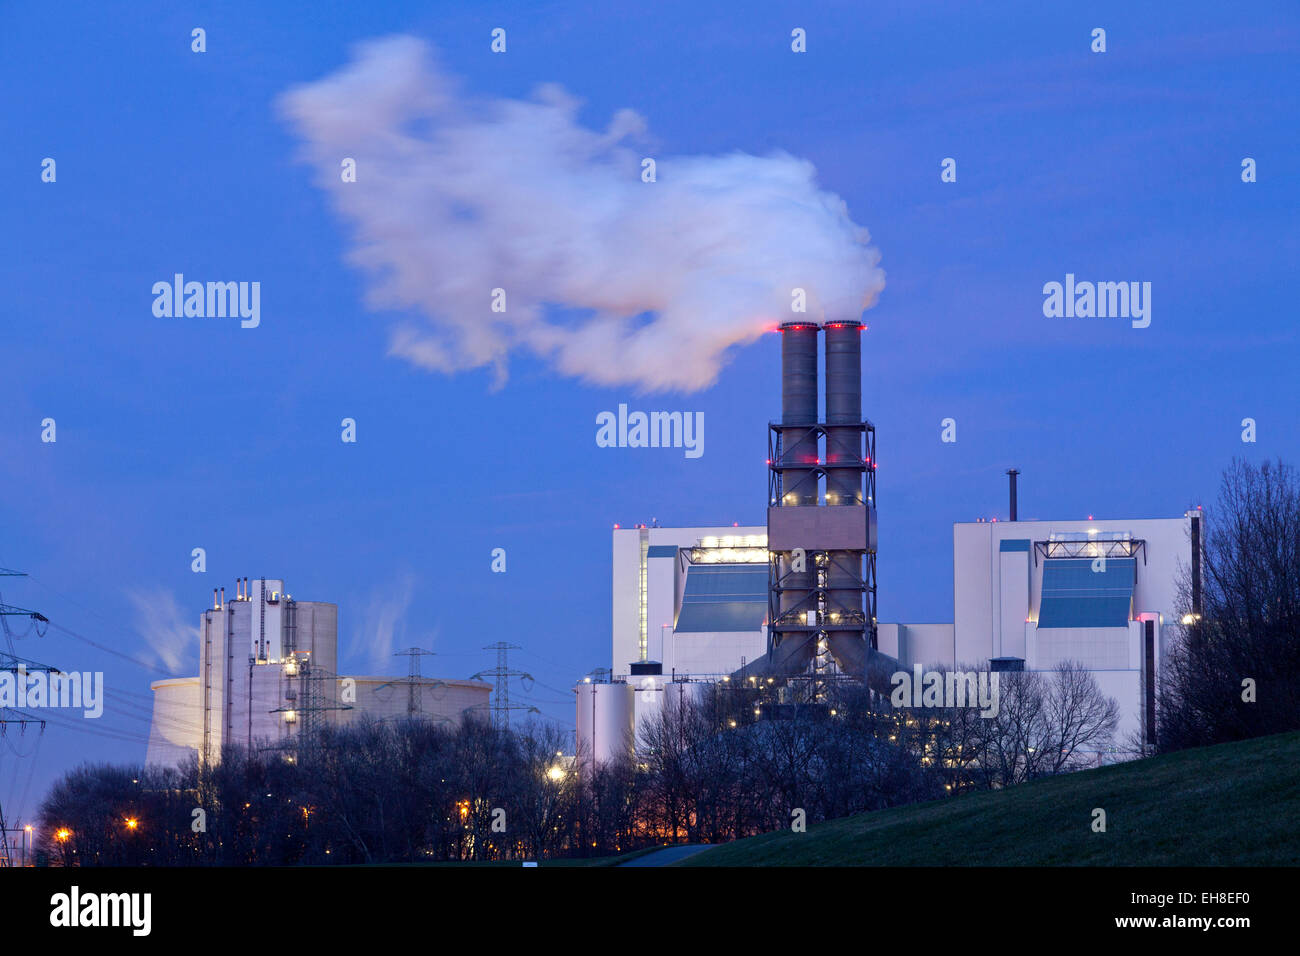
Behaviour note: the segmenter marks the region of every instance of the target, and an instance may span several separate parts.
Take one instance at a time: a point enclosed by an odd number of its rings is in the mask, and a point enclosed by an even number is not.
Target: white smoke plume
[[[392,672],[394,665],[393,657],[398,648],[398,640],[405,634],[406,618],[415,597],[417,581],[413,574],[406,572],[391,579],[371,592],[364,611],[357,641],[351,650],[362,657],[369,668],[380,674]]]
[[[145,638],[154,659],[172,674],[181,672],[186,662],[196,659],[199,645],[199,628],[192,621],[192,615],[183,609],[171,591],[161,587],[156,587],[149,590],[132,590],[124,593],[133,606],[136,630]]]
[[[509,353],[521,349],[541,355],[562,373],[602,385],[628,384],[647,390],[704,388],[714,383],[729,351],[787,319],[858,318],[885,286],[867,231],[851,222],[844,200],[817,187],[813,165],[788,154],[656,157],[657,182],[642,182],[642,154],[625,145],[645,132],[646,122],[632,110],[619,110],[602,133],[578,123],[579,103],[555,85],[539,86],[530,100],[472,98],[441,67],[423,40],[401,36],[363,43],[350,64],[330,76],[284,93],[279,107],[304,141],[304,154],[354,234],[349,260],[369,274],[368,303],[372,308],[406,310],[417,315],[392,329],[390,352],[420,366],[443,372],[490,366],[504,383]],[[791,314],[792,291],[806,289],[807,315]],[[356,182],[342,182],[341,163],[345,156],[356,160]],[[494,288],[506,290],[506,312],[490,311]]]

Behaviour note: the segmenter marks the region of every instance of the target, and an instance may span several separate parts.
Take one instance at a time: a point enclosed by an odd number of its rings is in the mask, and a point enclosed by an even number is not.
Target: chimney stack
[[[770,425],[768,548],[774,560],[770,568],[768,652],[731,675],[740,681],[801,676],[810,670],[818,674],[832,657],[842,673],[866,680],[874,692],[887,694],[892,688],[888,679],[898,664],[875,649],[875,562],[874,427],[862,417],[861,323],[854,319],[834,319],[822,326],[804,320],[782,324],[782,417]],[[825,416],[818,418],[818,335],[825,334]],[[824,478],[825,499],[818,494]]]

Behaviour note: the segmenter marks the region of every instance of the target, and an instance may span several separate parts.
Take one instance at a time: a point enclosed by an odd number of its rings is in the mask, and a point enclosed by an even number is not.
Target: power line
[[[9,617],[28,617],[38,636],[44,636],[45,630],[40,624],[48,624],[48,618],[38,612],[5,604],[0,596],[0,622],[6,642],[7,653],[0,653],[0,670],[25,675],[29,669],[27,665],[32,664],[35,671],[53,671],[51,667],[18,656],[13,653],[13,635],[8,622]],[[5,711],[12,708],[0,708],[0,733],[5,733],[9,724],[17,724],[22,734],[26,732],[27,725],[32,722],[39,727],[38,734],[43,734],[46,721],[16,710],[18,717],[5,718]],[[3,806],[0,802],[0,867],[12,866]],[[26,573],[0,567],[0,577],[26,577]],[[29,773],[28,787],[30,784],[30,775],[34,770],[34,761]]]
[[[407,711],[408,717],[422,713],[422,697],[420,661],[421,656],[433,656],[434,652],[420,648],[412,647],[395,653],[394,656],[405,656],[409,657],[408,677],[402,682],[408,684],[408,704]],[[446,686],[442,681],[436,681],[433,686],[438,687]]]
[[[50,626],[88,645],[132,663],[142,668],[153,671],[168,677],[174,676],[168,670],[119,651],[99,643],[57,623],[50,622]]]
[[[511,710],[522,710],[535,713],[541,713],[538,709],[530,705],[511,705],[509,698],[509,681],[511,677],[518,677],[522,681],[527,680],[531,686],[534,681],[531,675],[525,672],[510,670],[508,666],[508,651],[522,649],[517,645],[501,642],[483,647],[497,652],[497,666],[490,670],[480,671],[470,679],[482,679],[485,675],[495,678],[495,688],[492,706],[493,721],[498,727],[509,728]]]

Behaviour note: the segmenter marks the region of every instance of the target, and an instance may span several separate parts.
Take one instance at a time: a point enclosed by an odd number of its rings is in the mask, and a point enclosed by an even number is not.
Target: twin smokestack
[[[770,427],[777,438],[772,462],[772,494],[768,510],[768,545],[770,553],[769,652],[733,675],[743,680],[794,677],[821,669],[821,662],[833,657],[842,673],[866,679],[875,688],[888,685],[874,679],[881,657],[874,649],[874,563],[875,541],[875,497],[869,494],[873,450],[872,426],[861,417],[861,322],[836,320],[820,325],[809,321],[782,324],[782,417]],[[823,334],[826,375],[824,417],[819,416],[818,345]]]

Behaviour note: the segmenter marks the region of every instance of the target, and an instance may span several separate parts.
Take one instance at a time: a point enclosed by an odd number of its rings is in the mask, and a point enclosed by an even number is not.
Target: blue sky
[[[734,350],[714,386],[691,394],[584,385],[525,352],[513,356],[504,388],[487,368],[436,374],[389,355],[388,331],[401,312],[367,307],[365,277],[348,263],[349,232],[298,157],[300,143],[274,106],[282,92],[340,69],[358,41],[402,33],[424,38],[475,95],[525,99],[538,83],[555,82],[583,101],[579,120],[598,130],[625,106],[646,117],[648,154],[790,153],[814,163],[821,188],[841,196],[880,254],[887,285],[865,320],[864,410],[878,427],[881,619],[950,620],[952,522],[1005,514],[1005,468],[1020,467],[1022,517],[1168,517],[1210,500],[1231,457],[1300,459],[1295,298],[1299,12],[1291,3],[1253,5],[1248,18],[1204,1],[1142,11],[1129,4],[847,4],[635,5],[576,3],[136,4],[120,9],[90,3],[0,9],[0,259],[4,400],[0,405],[0,566],[30,571],[30,579],[0,579],[6,603],[42,610],[55,624],[156,668],[146,669],[55,630],[21,640],[16,652],[72,670],[103,670],[118,697],[100,722],[64,720],[46,730],[36,760],[0,755],[0,796],[9,814],[28,813],[55,775],[84,759],[142,759],[151,679],[195,672],[196,646],[172,669],[156,654],[159,635],[194,626],[213,589],[241,575],[283,577],[296,598],[337,602],[344,670],[401,672],[386,648],[432,647],[425,671],[460,678],[495,662],[481,646],[504,639],[524,646],[511,663],[540,680],[531,696],[548,717],[572,728],[571,681],[609,659],[611,525],[763,523],[767,421],[780,412],[776,337]],[[262,326],[250,331],[229,320],[155,318],[150,287],[173,274],[262,282]],[[634,408],[703,411],[707,453],[597,448],[594,416],[625,401]],[[1043,317],[1042,286],[1066,275],[1153,283],[1152,324]],[[490,29],[508,29],[508,54],[489,52]],[[957,158],[958,182],[940,183],[940,159]],[[358,443],[339,441],[341,418],[357,419]],[[207,548],[208,573],[192,574],[190,550]],[[958,442],[940,443],[940,420],[957,419]],[[808,53],[790,52],[791,28],[807,30]],[[1107,29],[1107,53],[1089,52],[1092,28]],[[508,552],[507,574],[489,572],[493,547]],[[1240,161],[1257,159],[1258,183],[1241,183]],[[194,26],[207,29],[207,53],[189,51]],[[1258,421],[1258,443],[1242,444],[1242,418]],[[57,183],[41,183],[40,161],[57,159]],[[57,420],[57,443],[40,442],[45,417]]]

